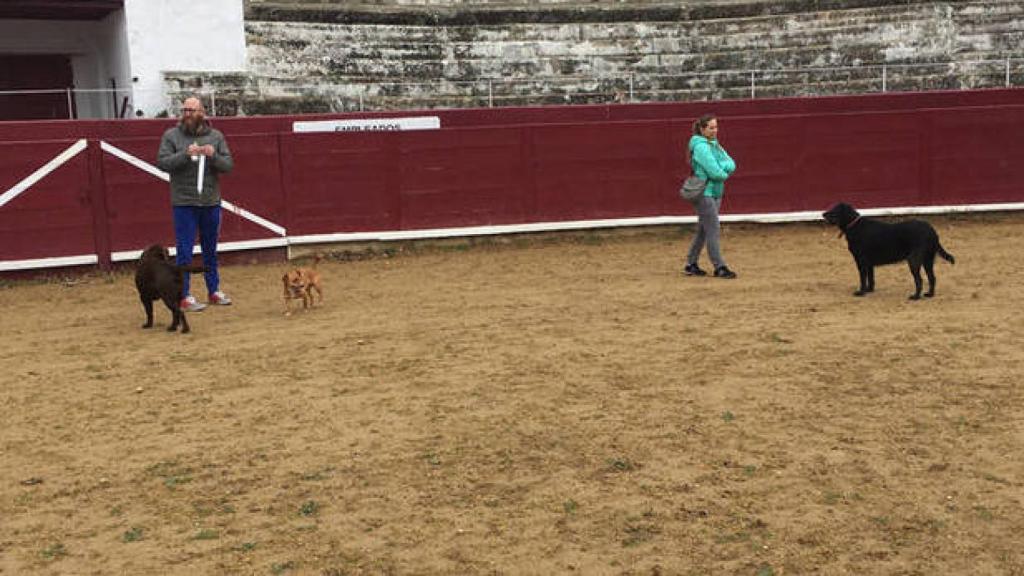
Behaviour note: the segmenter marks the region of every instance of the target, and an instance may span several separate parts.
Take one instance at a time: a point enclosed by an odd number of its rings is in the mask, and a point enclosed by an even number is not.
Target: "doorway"
[[[8,55],[0,55],[0,70],[5,71],[0,77],[0,92],[19,90],[61,90],[57,92],[12,94],[0,94],[0,121],[12,120],[65,119],[77,117],[73,96],[70,100],[66,89],[75,87],[71,59],[65,55]]]

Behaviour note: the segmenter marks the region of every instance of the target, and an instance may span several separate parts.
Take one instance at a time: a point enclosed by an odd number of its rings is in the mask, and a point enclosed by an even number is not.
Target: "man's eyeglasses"
[[[183,113],[194,113],[199,111],[199,109],[197,108],[182,108],[181,111]]]

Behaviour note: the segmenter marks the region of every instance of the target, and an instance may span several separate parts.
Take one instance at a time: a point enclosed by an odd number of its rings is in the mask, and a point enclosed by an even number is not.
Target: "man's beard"
[[[193,115],[189,117],[184,119],[183,122],[186,128],[191,132],[195,132],[201,124],[203,118]]]

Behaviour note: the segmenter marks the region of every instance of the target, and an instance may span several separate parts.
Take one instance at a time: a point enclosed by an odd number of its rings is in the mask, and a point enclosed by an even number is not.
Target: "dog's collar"
[[[861,218],[861,215],[858,214],[856,218],[844,227],[840,228],[839,237],[843,237],[846,232],[857,224]]]

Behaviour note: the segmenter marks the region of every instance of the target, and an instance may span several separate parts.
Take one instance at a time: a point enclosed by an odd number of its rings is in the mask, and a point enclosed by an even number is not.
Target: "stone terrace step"
[[[752,69],[757,96],[881,90],[881,64],[887,64],[886,89],[1004,85],[1006,76],[1005,58],[1024,58],[1024,2],[1005,0],[947,1],[943,2],[878,0],[747,0],[676,3],[642,2],[552,2],[467,2],[403,1],[363,3],[264,2],[249,0],[246,25],[250,68],[249,79],[217,88],[231,93],[241,111],[257,109],[261,98],[278,106],[291,98],[297,107],[352,109],[359,106],[416,107],[476,105],[486,96],[486,103],[536,103],[619,100],[631,89],[635,99],[678,99],[750,96]],[[989,64],[925,67],[929,62],[1000,60]],[[183,90],[197,79],[170,73],[168,83]],[[1011,65],[1011,80],[1019,81],[1024,65],[1017,61]],[[200,82],[224,82],[214,75]]]

